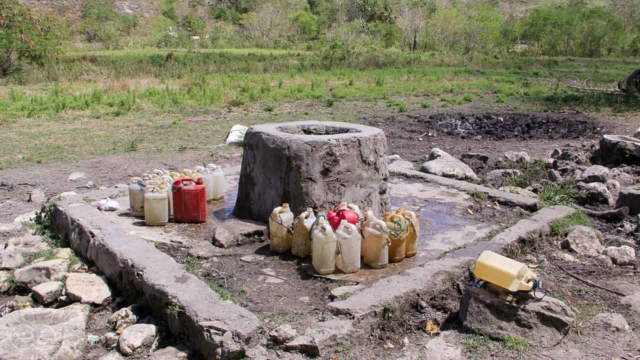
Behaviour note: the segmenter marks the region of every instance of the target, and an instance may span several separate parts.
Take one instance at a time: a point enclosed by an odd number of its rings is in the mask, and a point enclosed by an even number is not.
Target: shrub
[[[60,35],[57,23],[52,17],[38,16],[24,6],[18,4],[16,0],[4,0],[0,5],[0,75],[5,76],[20,69],[20,63],[27,62],[42,65],[47,58],[55,57],[60,40]]]
[[[138,17],[135,15],[127,15],[121,14],[116,11],[112,2],[108,0],[87,0],[82,4],[81,13],[82,21],[80,25],[80,31],[88,42],[99,43],[103,44],[106,48],[113,49],[119,47],[123,36],[128,35],[138,24]]]

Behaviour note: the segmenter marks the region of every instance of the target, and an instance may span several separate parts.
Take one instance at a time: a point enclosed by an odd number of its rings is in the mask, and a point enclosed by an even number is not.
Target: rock
[[[20,251],[13,246],[10,246],[0,251],[0,270],[11,270],[19,267],[23,265],[25,261]]]
[[[621,189],[621,185],[617,180],[613,180],[609,179],[611,180],[607,180],[606,184],[607,188],[611,194],[614,198],[618,197]]]
[[[113,351],[99,358],[99,360],[124,360],[124,357],[117,352]]]
[[[494,170],[486,174],[485,179],[485,183],[492,186],[497,186],[501,185],[507,179],[522,175],[519,170],[511,169],[504,169],[502,170]]]
[[[149,346],[153,344],[157,335],[157,330],[156,326],[149,324],[138,324],[127,327],[121,334],[118,343],[118,348],[123,355],[130,356],[140,348],[144,346]]]
[[[516,336],[543,347],[555,345],[565,336],[575,323],[575,315],[569,306],[558,300],[546,295],[540,302],[527,295],[517,296],[511,299],[504,294],[499,294],[491,290],[474,287],[468,287],[461,301],[459,317],[465,329],[484,334],[494,339],[504,339],[508,337]]]
[[[602,183],[606,183],[609,178],[609,169],[603,166],[599,165],[595,165],[588,168],[583,172],[578,180],[587,183],[597,182]]]
[[[258,262],[264,260],[265,256],[263,255],[245,255],[240,258],[240,261],[247,262],[245,263]]]
[[[15,222],[11,223],[0,223],[0,237],[6,238],[7,237],[14,236],[20,233],[24,230],[22,223],[18,222]]]
[[[584,192],[585,197],[585,201],[590,204],[594,203],[598,203],[608,205],[613,205],[613,199],[606,185],[601,183],[583,183],[581,182],[577,184],[577,189]]]
[[[108,318],[107,322],[115,331],[122,330],[127,327],[136,324],[138,320],[137,316],[133,313],[132,307],[127,307],[119,310],[114,313]]]
[[[393,165],[401,169],[410,170],[415,170],[414,166],[411,162],[407,161],[405,161],[399,160],[401,161],[397,161],[393,162]]]
[[[613,332],[631,332],[631,328],[626,320],[622,315],[615,313],[599,313],[591,319],[592,325],[600,330],[612,333]]]
[[[626,172],[626,168],[615,168],[610,170],[610,179],[618,181],[621,185],[622,186],[628,186],[633,185],[635,181],[635,177],[632,175]]]
[[[331,296],[335,298],[348,297],[348,295],[355,293],[365,288],[367,286],[361,285],[356,285],[352,286],[343,286],[335,288],[331,290]]]
[[[297,337],[293,340],[285,345],[285,349],[296,351],[312,356],[320,356],[322,349],[332,345],[340,337],[349,334],[353,329],[351,321],[334,319],[325,322],[321,322],[307,329],[303,335]]]
[[[437,360],[460,360],[464,359],[462,353],[462,349],[454,344],[449,344],[446,340],[449,331],[445,331],[438,336],[430,340],[426,343],[424,347],[425,352],[423,355],[422,359]]]
[[[640,292],[637,292],[630,295],[622,297],[620,300],[620,304],[621,304],[629,308],[636,313],[640,315]]]
[[[278,326],[275,330],[271,331],[269,335],[272,340],[277,344],[282,344],[292,339],[297,336],[297,331],[290,326],[292,325],[286,324]]]
[[[0,271],[0,293],[4,293],[10,290],[12,286],[12,282],[11,281],[12,277],[10,272],[8,271]]]
[[[559,160],[579,164],[588,164],[590,158],[591,152],[584,151],[577,149],[564,149],[562,153],[559,158]]]
[[[559,171],[551,169],[550,168],[547,172],[548,177],[550,181],[557,184],[561,184],[563,181],[563,179]]]
[[[613,265],[612,259],[605,255],[597,255],[594,260],[601,266],[605,268],[611,268]]]
[[[65,260],[50,260],[34,264],[28,266],[15,271],[14,275],[17,282],[30,288],[42,283],[61,280],[67,272],[69,262]]]
[[[629,215],[636,215],[640,214],[640,185],[636,185],[621,189],[619,195],[618,199],[616,203],[616,208],[627,207],[629,208]]]
[[[225,248],[233,246],[239,246],[265,240],[265,236],[267,232],[266,226],[261,223],[236,219],[229,219],[218,225],[215,231],[213,242],[214,246]]]
[[[42,189],[38,188],[34,189],[29,192],[29,197],[28,201],[33,203],[40,204],[44,203],[46,200],[46,195]]]
[[[249,360],[270,360],[269,355],[270,355],[268,350],[262,346],[256,346],[246,351],[245,357]]]
[[[601,254],[605,247],[600,243],[599,234],[594,230],[585,226],[576,226],[568,235],[562,243],[562,247],[569,250],[582,255],[595,257]]]
[[[119,335],[117,333],[113,332],[109,332],[105,334],[101,338],[100,342],[108,349],[112,349],[116,347],[119,339]]]
[[[49,247],[42,237],[37,235],[30,234],[26,234],[18,237],[13,237],[7,240],[5,247],[15,247],[20,253],[25,254],[30,254],[39,253],[45,251],[49,249]]]
[[[89,318],[89,305],[74,304],[60,309],[46,308],[37,308],[17,311],[0,318],[0,357],[4,360],[44,359],[59,360],[73,360],[83,358],[86,341],[85,329]]]
[[[150,360],[167,360],[188,359],[188,353],[184,351],[174,347],[169,346],[158,350],[152,353]]]
[[[558,148],[556,148],[548,155],[551,157],[555,159],[556,159],[560,158],[562,154],[562,150]]]
[[[521,152],[509,151],[504,153],[504,156],[505,160],[509,160],[515,162],[529,163],[531,162],[531,158],[530,157],[526,152]]]
[[[603,254],[611,258],[612,261],[617,265],[623,266],[628,265],[634,265],[636,256],[634,249],[628,246],[621,246],[619,247],[608,247],[604,249]]]
[[[38,303],[45,305],[49,304],[55,301],[62,293],[64,286],[63,282],[55,281],[40,284],[32,288],[33,296]]]
[[[600,142],[600,148],[598,152],[598,157],[600,162],[608,164],[622,164],[635,165],[640,164],[640,140],[632,137],[619,135],[603,135],[603,136]]]
[[[353,123],[305,121],[302,122],[255,125],[248,130],[245,137],[243,160],[238,189],[238,195],[233,215],[242,219],[249,219],[266,223],[274,208],[288,198],[292,213],[299,214],[309,208],[330,208],[344,200],[357,204],[362,208],[371,207],[374,213],[383,213],[391,208],[386,180],[388,176],[387,143],[383,130]]]
[[[85,188],[90,189],[94,188],[94,186],[95,186],[93,181],[91,181],[87,182],[84,186]]]
[[[71,174],[70,174],[68,178],[69,181],[78,181],[78,180],[86,178],[86,174],[83,172],[75,172]]]
[[[574,256],[564,252],[559,251],[552,254],[552,257],[558,260],[560,260],[573,263],[577,263],[579,262]]]
[[[66,275],[66,292],[71,301],[78,301],[82,303],[90,304],[99,306],[104,304],[111,299],[111,291],[105,279],[102,277],[89,273],[71,273]]]
[[[423,164],[420,170],[422,172],[450,178],[454,178],[460,180],[476,181],[479,179],[470,167],[459,160],[456,159],[447,153],[437,148],[434,148],[429,155],[428,161]]]
[[[633,137],[636,138],[640,138],[640,128],[638,128],[634,133]]]
[[[497,190],[502,191],[521,195],[526,196],[537,199],[539,198],[538,195],[533,192],[529,190],[513,186],[508,186],[506,187],[502,187]]]
[[[71,197],[79,195],[77,193],[73,191],[68,191],[70,192],[64,192],[59,195],[62,199],[68,198]]]
[[[15,223],[32,223],[36,217],[37,215],[37,211],[33,211],[17,216],[14,220]]]
[[[391,155],[387,157],[389,162],[390,163],[401,160],[403,159],[399,156],[401,155],[394,154],[396,155]]]
[[[52,259],[70,260],[74,255],[74,253],[72,249],[68,248],[57,248],[52,251]]]
[[[7,302],[7,308],[11,311],[16,311],[28,309],[36,307],[35,306],[35,304],[31,296],[22,296],[16,295],[13,300]]]

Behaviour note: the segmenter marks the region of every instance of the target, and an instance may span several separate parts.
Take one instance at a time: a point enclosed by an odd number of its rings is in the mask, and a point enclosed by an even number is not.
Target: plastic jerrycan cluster
[[[224,183],[224,179],[225,175],[221,167],[209,163],[208,167],[213,166],[209,169],[212,171],[213,179],[213,199],[218,200],[223,199],[225,194]]]
[[[294,216],[289,207],[289,204],[285,203],[281,207],[277,207],[273,210],[269,220],[269,227],[270,249],[275,252],[284,253],[292,248],[293,238],[292,225],[293,227]]]
[[[418,242],[420,233],[419,222],[416,214],[412,211],[405,210],[401,208],[398,208],[395,213],[404,217],[407,223],[408,228],[407,228],[405,245],[406,249],[405,253],[405,257],[408,258],[415,256],[417,254],[419,246],[419,242]]]
[[[316,217],[312,208],[307,208],[307,210],[300,215],[296,220],[293,226],[293,241],[291,250],[293,255],[303,258],[311,254],[312,248],[312,243],[310,240],[311,236],[310,235],[311,228],[316,221]]]
[[[406,255],[406,237],[407,221],[402,215],[386,213],[384,217],[384,221],[388,230],[391,230],[388,235],[389,235],[390,244],[389,249],[389,262],[396,263],[403,261]]]
[[[174,221],[180,223],[202,223],[206,222],[207,216],[206,191],[202,178],[195,180],[188,177],[181,177],[174,182],[172,187],[174,208]]]
[[[329,222],[333,229],[336,230],[340,224],[341,220],[345,220],[350,223],[356,225],[359,217],[359,215],[353,210],[349,209],[348,204],[344,202],[335,206],[333,211],[327,211],[327,217]]]
[[[337,240],[337,244],[336,267],[346,274],[358,272],[360,268],[361,248],[362,239],[355,225],[350,223],[343,219],[335,233]]]
[[[512,292],[523,291],[531,291],[534,285],[533,280],[537,280],[537,275],[530,270],[527,265],[524,264],[490,251],[484,251],[476,261],[473,272],[475,276],[480,279],[503,288]]]
[[[132,216],[141,218],[145,216],[144,209],[144,199],[146,184],[141,177],[134,177],[130,179],[128,187],[129,191],[130,211]]]
[[[160,184],[155,180],[151,180],[147,186],[144,198],[144,215],[147,226],[163,226],[167,224],[169,220],[168,198],[167,187],[167,183]]]
[[[336,260],[336,253],[337,239],[330,224],[325,219],[321,217],[314,228],[312,234],[312,265],[316,272],[322,275],[332,274],[335,270]]]
[[[196,170],[201,177],[202,177],[206,192],[206,200],[209,201],[213,200],[213,175],[211,171],[209,169],[202,166],[198,166],[197,165]]]
[[[368,223],[365,222],[363,233],[364,233],[364,244],[362,252],[363,261],[372,268],[379,269],[386,267],[389,261],[389,242],[388,235],[386,231],[386,224],[382,221],[374,218]]]

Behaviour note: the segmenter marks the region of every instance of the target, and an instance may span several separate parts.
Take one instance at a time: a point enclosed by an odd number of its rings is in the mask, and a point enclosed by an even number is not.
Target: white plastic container
[[[315,214],[311,208],[309,208],[299,216],[294,223],[293,238],[292,248],[291,250],[293,255],[304,258],[312,253],[312,242],[310,238],[310,234],[311,228],[316,220]]]
[[[214,192],[214,180],[212,172],[207,168],[201,167],[203,166],[198,166],[196,169],[199,175],[202,177],[206,192],[206,200],[209,201],[213,200]]]
[[[322,275],[332,274],[335,270],[336,258],[336,253],[337,239],[330,225],[324,218],[320,218],[313,230],[312,237],[312,264],[316,272]]]
[[[380,220],[376,220],[364,228],[365,237],[363,251],[363,260],[366,264],[375,269],[385,268],[388,264],[389,256],[389,248],[390,242],[386,233],[386,226],[384,222]]]
[[[161,178],[161,182],[162,180],[164,184],[166,184],[167,189],[168,201],[169,215],[171,219],[173,216],[173,194],[172,190],[173,180],[171,176],[167,175],[163,175]]]
[[[344,220],[342,220],[337,230],[336,229],[337,244],[336,267],[346,274],[358,272],[360,268],[361,248],[362,239],[358,231],[356,226]]]
[[[293,233],[292,229],[294,216],[290,209],[288,204],[284,203],[282,207],[278,207],[274,209],[269,219],[269,229],[270,247],[272,251],[279,253],[283,253],[291,249],[293,240]]]
[[[133,217],[145,217],[144,208],[144,197],[146,184],[144,182],[142,178],[136,177],[131,178],[128,186],[129,190],[130,212]]]
[[[217,166],[212,170],[213,184],[213,200],[220,200],[224,198],[225,192],[224,179],[225,175],[221,167]]]
[[[144,199],[145,205],[144,212],[145,210],[145,221],[148,226],[163,226],[168,223],[169,219],[168,197],[166,184],[162,185],[147,185],[146,191]]]

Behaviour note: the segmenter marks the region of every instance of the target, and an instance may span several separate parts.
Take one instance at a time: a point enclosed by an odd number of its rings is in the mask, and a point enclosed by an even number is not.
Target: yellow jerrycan
[[[419,223],[417,215],[412,211],[404,210],[403,208],[399,208],[396,210],[396,214],[403,216],[406,220],[408,228],[405,243],[405,257],[408,258],[412,257],[416,255],[418,251],[419,243],[418,241],[420,233]]]
[[[528,266],[524,264],[490,251],[484,251],[476,261],[473,272],[476,278],[480,279],[512,292],[523,291],[532,291],[535,283],[538,278],[536,274],[531,271]]]
[[[389,253],[389,263],[399,263],[405,259],[406,252],[407,220],[402,215],[386,213],[384,217],[384,221],[389,232],[388,235],[390,240]]]
[[[331,274],[335,271],[337,238],[330,224],[326,221],[324,217],[320,217],[312,233],[312,265],[316,272],[322,275],[326,275]]]
[[[307,208],[307,210],[300,215],[296,220],[293,227],[293,241],[291,250],[293,255],[304,258],[312,253],[312,245],[310,231],[316,221],[316,217],[312,208]]]
[[[294,216],[290,209],[289,204],[285,203],[280,207],[276,207],[273,211],[269,220],[269,227],[270,249],[275,252],[279,253],[283,253],[291,249],[293,240],[293,232],[292,228],[294,219]]]

